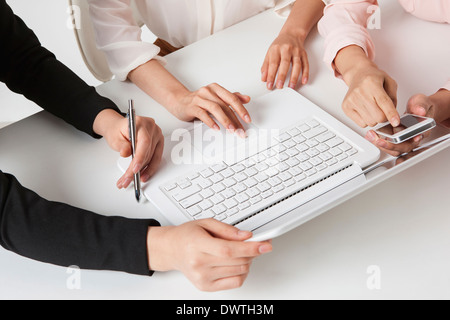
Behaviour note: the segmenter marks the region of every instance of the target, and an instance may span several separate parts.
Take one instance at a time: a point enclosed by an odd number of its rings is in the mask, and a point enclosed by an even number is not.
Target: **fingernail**
[[[418,106],[416,110],[416,111],[418,114],[419,115],[424,116],[426,115],[426,111],[425,108],[424,108],[420,106]]]
[[[241,129],[239,129],[235,132],[237,132],[238,136],[244,139],[247,137],[245,131]]]
[[[370,141],[370,142],[374,142],[377,138],[374,132],[372,131],[368,131],[366,135],[366,139]]]
[[[304,77],[302,81],[303,84],[307,84],[308,80],[308,77]]]
[[[396,116],[391,119],[391,124],[395,127],[397,127],[400,123],[400,119]]]
[[[235,130],[235,127],[231,124],[228,126],[228,130],[232,132],[236,131]]]
[[[266,81],[265,80],[267,76],[267,72],[265,71],[264,71],[261,76],[262,81]]]
[[[267,253],[272,251],[272,246],[268,244],[264,244],[259,247],[259,253],[263,254],[266,253]]]
[[[219,131],[220,131],[220,129],[218,125],[216,124],[214,124],[213,127],[214,130]]]
[[[284,85],[284,84],[281,80],[277,82],[277,87],[278,89],[282,89]]]
[[[289,84],[289,88],[294,89],[295,89],[296,84],[292,82]]]
[[[420,135],[414,138],[415,143],[416,142],[420,142],[424,137],[423,135]]]
[[[135,174],[139,172],[141,168],[141,166],[138,162],[133,168],[133,173]]]
[[[244,118],[244,119],[247,123],[251,123],[251,119],[249,115],[245,115]]]
[[[273,88],[273,82],[268,82],[267,84],[267,88],[270,90],[274,89]]]
[[[238,230],[237,234],[239,238],[246,238],[251,236],[252,234],[252,233],[248,231]]]
[[[149,174],[145,173],[147,174],[142,175],[141,177],[141,181],[145,183],[146,182],[148,181],[150,177]]]

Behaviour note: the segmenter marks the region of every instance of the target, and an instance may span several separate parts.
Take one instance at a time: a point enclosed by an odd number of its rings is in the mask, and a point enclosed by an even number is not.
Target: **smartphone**
[[[406,114],[401,117],[400,125],[397,127],[393,127],[390,123],[381,125],[382,126],[374,131],[382,138],[387,141],[395,144],[399,144],[406,141],[434,128],[436,125],[435,119],[410,114]]]

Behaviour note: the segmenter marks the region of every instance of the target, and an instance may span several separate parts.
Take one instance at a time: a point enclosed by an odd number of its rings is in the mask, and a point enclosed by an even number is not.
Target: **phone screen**
[[[394,127],[390,124],[388,124],[376,130],[379,132],[389,135],[391,135],[396,134],[409,128],[425,120],[427,120],[426,119],[412,115],[407,115],[403,117],[402,116],[400,124],[398,127]]]

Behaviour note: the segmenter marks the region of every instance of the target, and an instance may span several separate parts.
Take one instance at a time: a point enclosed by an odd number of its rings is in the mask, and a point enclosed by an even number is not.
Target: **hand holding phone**
[[[411,139],[424,133],[432,129],[437,125],[434,119],[410,114],[406,114],[401,117],[400,126],[394,127],[390,124],[383,124],[375,130],[379,137],[391,143],[395,144],[399,144]]]
[[[396,157],[402,154],[410,152],[419,146],[421,142],[427,135],[427,131],[431,130],[436,124],[434,119],[409,114],[405,114],[401,119],[401,123],[398,127],[394,127],[384,124],[375,131],[373,130],[368,131],[365,137],[381,150],[391,155]]]

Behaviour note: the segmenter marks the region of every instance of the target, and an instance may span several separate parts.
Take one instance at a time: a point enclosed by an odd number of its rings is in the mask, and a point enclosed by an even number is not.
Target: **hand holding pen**
[[[134,124],[131,128],[136,127],[134,136],[130,135],[130,123],[131,117],[124,119],[126,123],[122,124],[123,143],[119,150],[122,157],[128,157],[133,156],[133,160],[124,175],[117,181],[117,188],[126,188],[140,175],[140,182],[144,183],[148,181],[158,168],[162,158],[164,143],[164,138],[160,129],[152,118],[134,116]],[[130,101],[129,109],[135,109],[132,105],[132,101]],[[139,185],[138,181],[135,185]],[[133,141],[134,139],[134,149],[133,146]]]
[[[158,168],[161,161],[164,145],[164,138],[160,129],[152,118],[135,116],[136,132],[136,141],[135,156],[127,170],[117,182],[118,189],[127,188],[134,180],[134,175],[139,172],[141,176],[140,182],[144,183],[148,181]],[[129,130],[129,120],[113,110],[106,109],[97,116],[95,124],[95,132],[104,137],[107,142],[112,149],[120,153],[120,156],[126,158],[132,156],[132,149]]]

